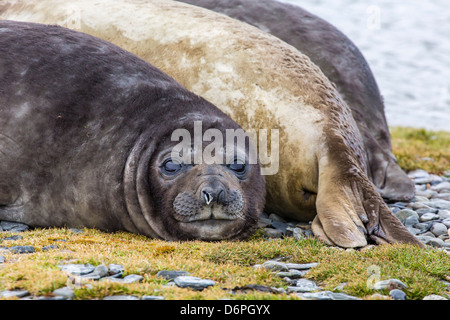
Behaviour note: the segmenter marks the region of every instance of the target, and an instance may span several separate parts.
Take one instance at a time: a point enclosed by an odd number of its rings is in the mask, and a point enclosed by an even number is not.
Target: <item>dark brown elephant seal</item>
[[[398,165],[392,151],[389,130],[384,111],[384,104],[375,79],[366,60],[352,41],[335,27],[326,21],[297,6],[272,0],[176,0],[191,4],[218,12],[247,23],[273,35],[292,45],[311,59],[336,86],[340,94],[351,110],[362,136],[368,160],[368,175],[383,197],[388,200],[411,200],[414,196],[414,185]]]
[[[422,245],[390,211],[368,177],[368,161],[361,135],[351,111],[329,80],[309,58],[287,43],[250,25],[212,11],[178,2],[158,0],[135,1],[131,0],[74,0],[69,2],[58,0],[20,1],[5,0],[0,2],[0,18],[55,24],[65,24],[76,30],[85,32],[111,42],[135,54],[173,77],[186,88],[212,102],[246,130],[279,130],[279,144],[272,154],[279,155],[279,161],[274,161],[276,172],[266,176],[266,210],[296,220],[311,221],[314,234],[328,244],[344,247],[362,247],[369,242],[382,243],[404,242]]]
[[[203,131],[213,128],[224,132],[228,129],[239,130],[239,126],[215,106],[187,90],[170,77],[148,63],[112,44],[89,35],[55,26],[7,21],[0,21],[0,220],[15,221],[38,227],[60,226],[77,226],[94,227],[107,231],[123,230],[169,240],[199,239],[208,240],[244,238],[252,233],[264,205],[264,180],[259,171],[259,165],[246,163],[214,164],[189,164],[177,162],[171,157],[171,151],[178,142],[171,139],[173,131],[181,129],[193,132],[195,121],[201,121]],[[245,150],[237,149],[236,154],[245,157]]]

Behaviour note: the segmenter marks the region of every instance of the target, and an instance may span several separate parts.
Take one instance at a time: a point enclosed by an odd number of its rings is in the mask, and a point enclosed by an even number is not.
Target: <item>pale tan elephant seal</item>
[[[294,219],[308,221],[313,219],[312,229],[316,236],[328,243],[344,247],[361,247],[372,241],[379,243],[407,242],[421,244],[392,214],[367,176],[367,162],[360,133],[348,107],[341,98],[336,89],[311,60],[294,48],[277,38],[246,24],[208,10],[172,1],[84,0],[67,2],[58,0],[16,1],[0,1],[0,18],[62,25],[91,34],[112,42],[134,53],[172,76],[188,89],[214,103],[245,129],[279,129],[279,168],[276,174],[266,176],[267,195],[266,209]]]

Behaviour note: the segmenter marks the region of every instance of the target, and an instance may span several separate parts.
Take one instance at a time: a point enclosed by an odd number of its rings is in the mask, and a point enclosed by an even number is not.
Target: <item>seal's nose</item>
[[[225,198],[225,190],[223,186],[221,185],[216,185],[214,186],[208,186],[203,188],[201,192],[202,200],[203,203],[209,206],[210,204],[214,202],[222,204],[224,204]]]

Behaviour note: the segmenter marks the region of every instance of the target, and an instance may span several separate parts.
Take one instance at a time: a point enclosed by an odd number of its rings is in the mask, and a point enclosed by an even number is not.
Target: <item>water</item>
[[[450,12],[448,0],[336,0],[282,0],[286,2],[296,4],[328,21],[348,36],[360,49],[371,67],[385,101],[385,111],[389,126],[403,126],[450,131]]]

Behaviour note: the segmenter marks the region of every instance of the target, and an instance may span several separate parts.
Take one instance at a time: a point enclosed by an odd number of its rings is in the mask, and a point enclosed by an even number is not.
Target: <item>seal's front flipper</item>
[[[317,215],[313,221],[312,228],[314,234],[328,244],[347,248],[362,247],[367,245],[366,232],[363,222],[357,212],[363,211],[362,204],[357,202],[350,191],[346,189],[342,182],[337,177],[336,173],[331,166],[327,166],[327,170],[320,170],[319,175],[319,179],[318,192],[316,202]],[[327,160],[322,158],[320,166],[324,168],[323,164]]]

